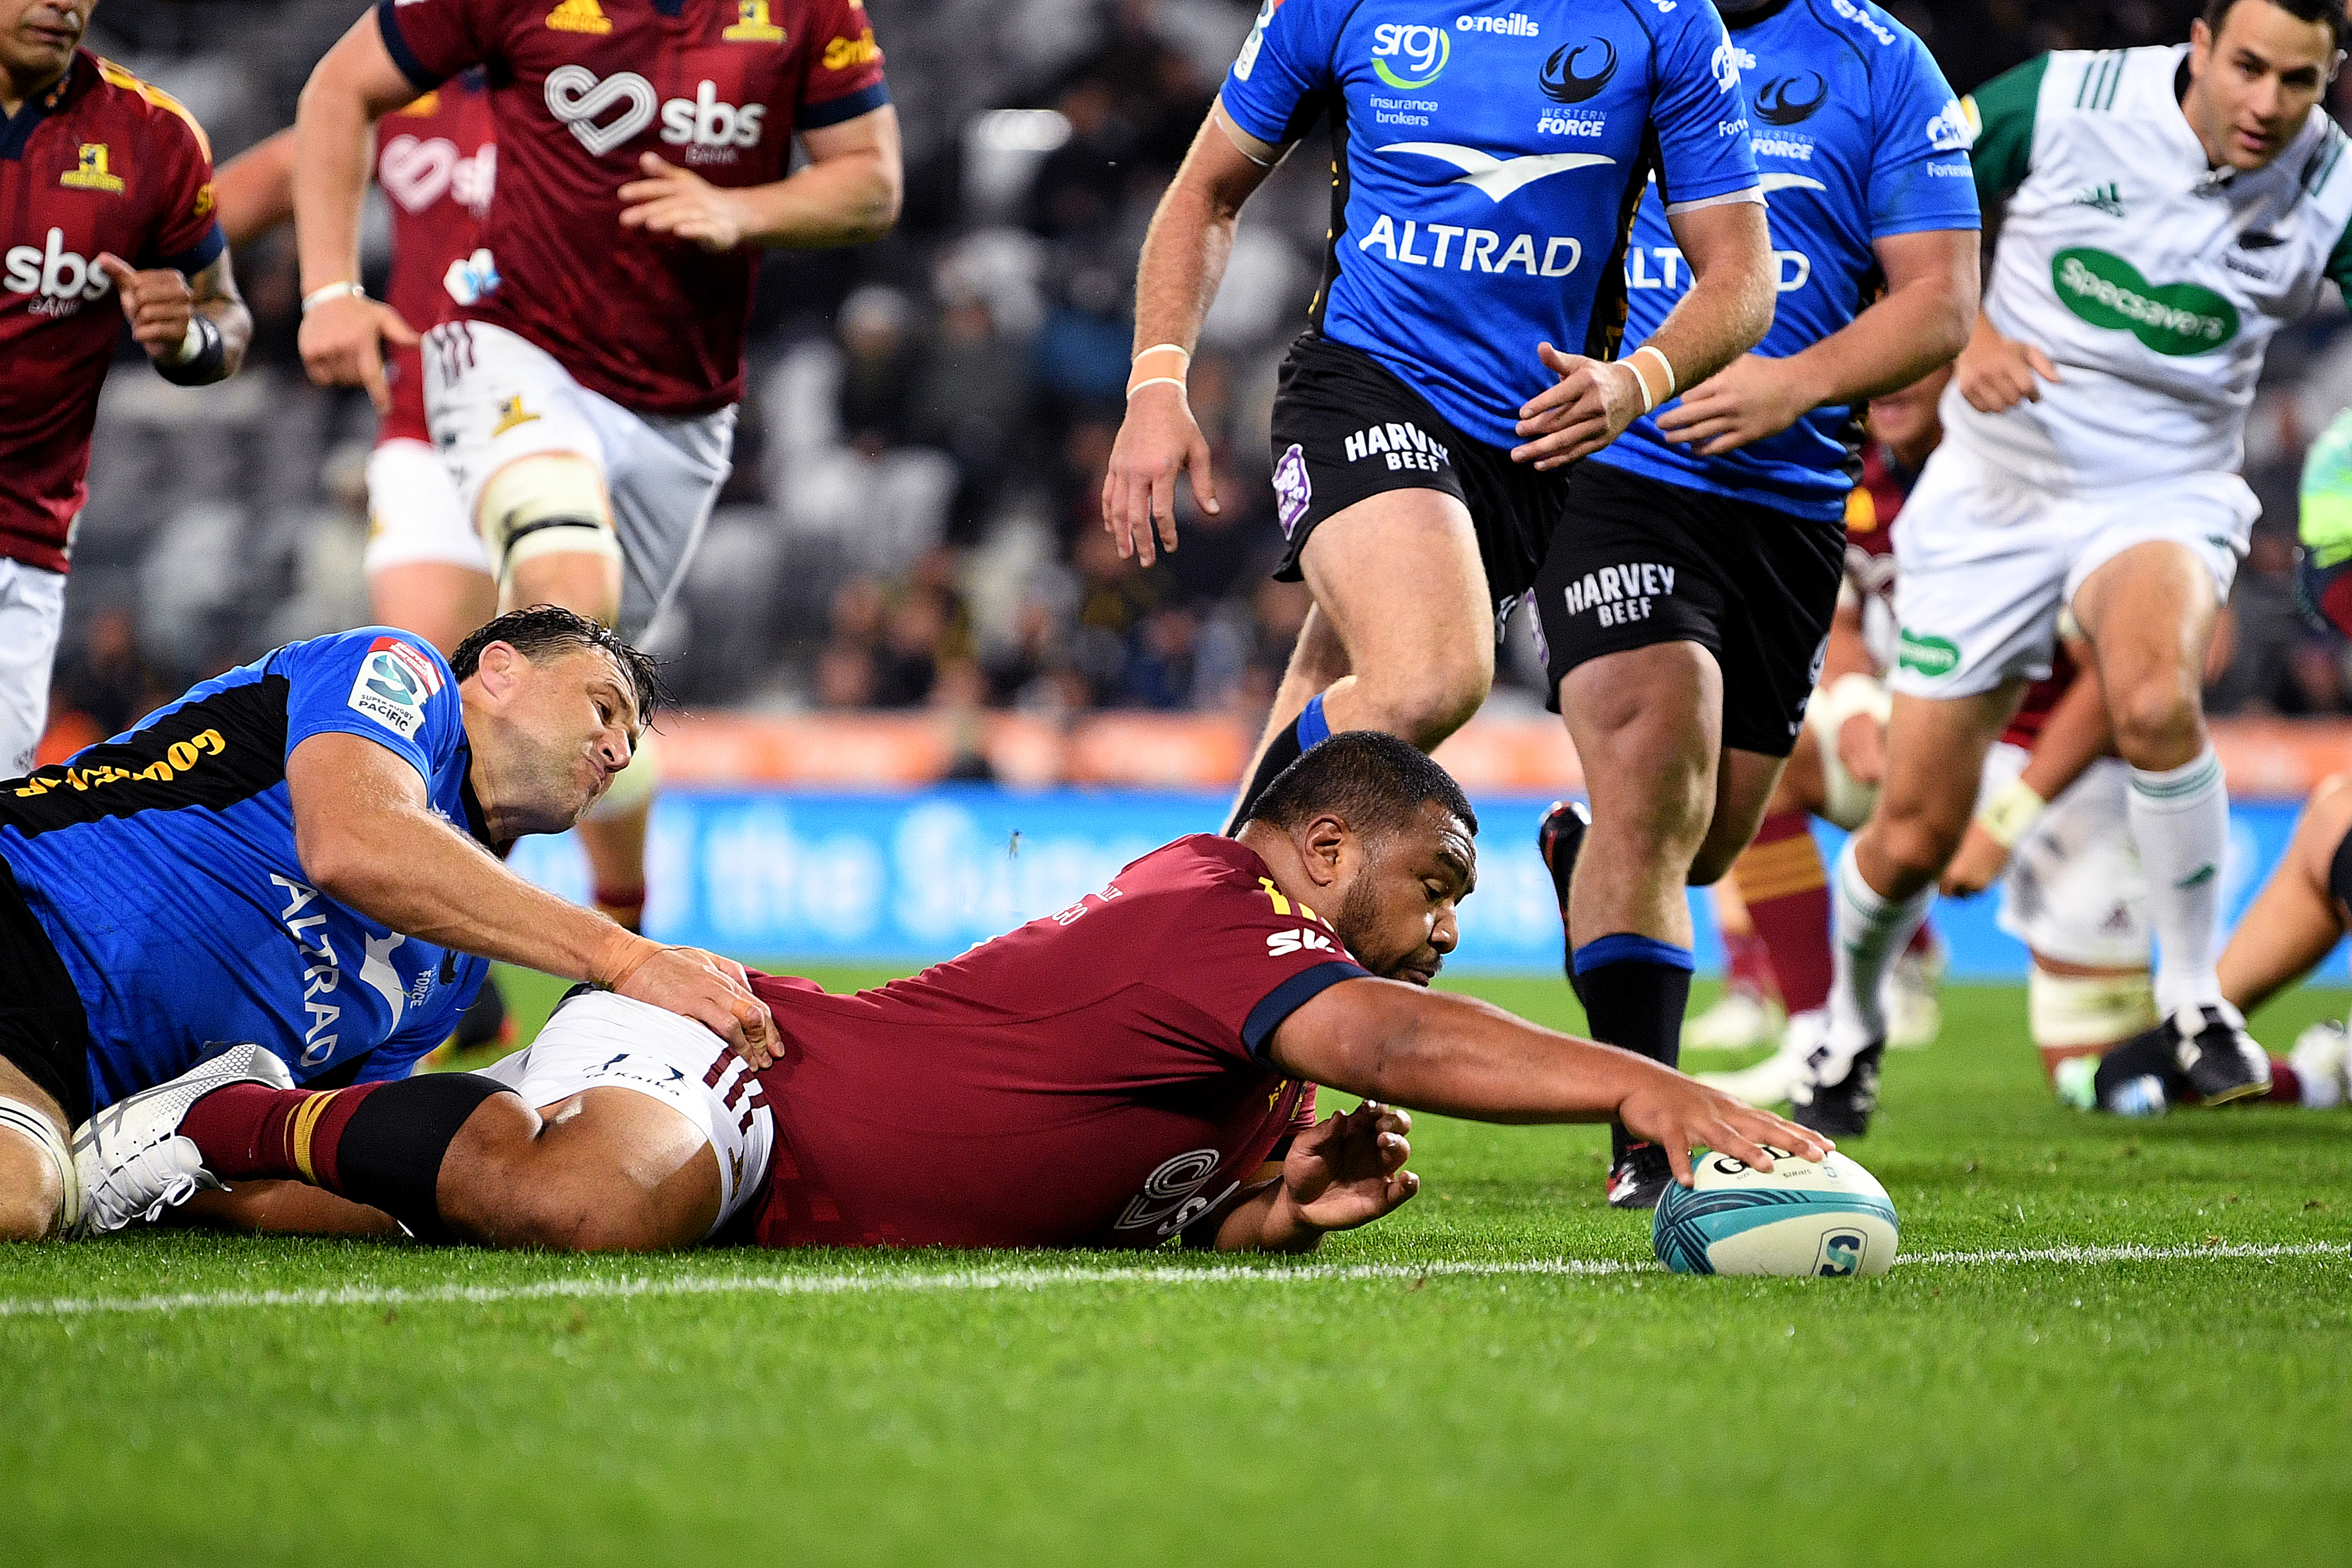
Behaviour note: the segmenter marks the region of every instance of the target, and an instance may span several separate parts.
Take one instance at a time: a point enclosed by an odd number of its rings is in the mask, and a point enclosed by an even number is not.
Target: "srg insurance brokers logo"
[[[1372,57],[1373,72],[1385,85],[1403,90],[1424,87],[1434,81],[1443,72],[1450,58],[1451,45],[1449,35],[1443,27],[1421,25],[1381,24],[1374,28]]]

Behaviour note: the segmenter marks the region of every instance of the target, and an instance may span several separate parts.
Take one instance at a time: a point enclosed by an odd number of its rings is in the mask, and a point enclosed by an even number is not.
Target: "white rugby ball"
[[[1773,1150],[1778,1158],[1771,1172],[1753,1170],[1734,1156],[1710,1152],[1695,1161],[1695,1186],[1669,1185],[1654,1215],[1654,1245],[1659,1259],[1679,1273],[1818,1277],[1872,1276],[1885,1273],[1896,1255],[1899,1229],[1896,1213],[1883,1185],[1855,1161],[1837,1151],[1816,1163]]]

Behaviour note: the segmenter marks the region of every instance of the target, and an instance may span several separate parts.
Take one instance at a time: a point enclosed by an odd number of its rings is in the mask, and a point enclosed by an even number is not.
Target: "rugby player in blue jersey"
[[[199,686],[119,737],[0,786],[0,1239],[37,1239],[71,1226],[80,1205],[67,1135],[97,1110],[216,1058],[222,1082],[247,1077],[323,1088],[402,1077],[448,1032],[497,959],[604,984],[698,1020],[758,1056],[772,1025],[738,965],[695,950],[662,947],[520,879],[492,852],[521,835],[566,831],[627,763],[659,689],[651,661],[593,621],[544,605],[493,619],[444,660],[425,639],[380,626],[293,644]],[[476,1079],[449,1074],[454,1085],[371,1129],[353,1124],[369,1161],[394,1163],[439,1120],[464,1121],[483,1097]]]
[[[1580,468],[1570,493],[1571,527],[1559,532],[1538,576],[1536,598],[1550,677],[1583,763],[1591,805],[1557,805],[1539,834],[1569,932],[1569,969],[1598,1037],[1674,1064],[1688,991],[1692,933],[1685,884],[1715,882],[1750,840],[1802,726],[1843,576],[1846,500],[1859,469],[1860,418],[1867,398],[1914,383],[1961,351],[1978,306],[1979,216],[1961,109],[1923,43],[1869,0],[1727,0],[1722,5],[1747,88],[1778,271],[1776,317],[1758,348],[1668,401]],[[1688,284],[1666,212],[1654,192],[1643,198],[1626,259],[1629,339],[1654,338]],[[1662,1152],[1620,1134],[1608,1193],[1614,1205],[1652,1207],[1670,1177]]]

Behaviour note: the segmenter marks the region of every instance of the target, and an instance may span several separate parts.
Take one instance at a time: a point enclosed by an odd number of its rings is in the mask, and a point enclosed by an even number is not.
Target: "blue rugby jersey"
[[[402,1076],[447,1033],[487,974],[487,962],[394,933],[311,888],[298,859],[285,763],[301,741],[331,731],[360,735],[396,753],[425,780],[433,808],[462,831],[487,837],[466,779],[470,760],[455,677],[431,645],[403,632],[373,627],[289,645],[197,687],[123,734],[0,787],[0,853],[75,982],[89,1022],[92,1101],[98,1107],[175,1076],[230,1042],[256,1041],[284,1058],[297,1080],[368,1081]]]
[[[1775,358],[1792,355],[1851,323],[1879,282],[1873,241],[1910,232],[1980,226],[1965,125],[1957,100],[1921,41],[1869,0],[1784,0],[1783,4],[1732,20],[1779,269],[1776,320],[1755,353]],[[1857,468],[1859,408],[1835,405],[1813,410],[1774,437],[1710,458],[1664,440],[1650,416],[1591,459],[1672,483],[1741,499],[1825,521],[1840,519]],[[1636,342],[1658,329],[1690,281],[1654,190],[1642,200],[1627,257],[1628,341]]]
[[[1517,445],[1517,408],[1555,379],[1536,356],[1538,342],[1606,357],[1622,321],[1623,253],[1633,203],[1654,171],[1675,204],[1729,196],[1758,184],[1734,50],[1717,12],[1698,0],[1529,0],[1475,12],[1391,0],[1267,0],[1222,88],[1222,102],[1239,128],[1267,142],[1288,143],[1329,113],[1336,149],[1331,244],[1311,319],[1323,336],[1369,353],[1470,437],[1506,447]]]

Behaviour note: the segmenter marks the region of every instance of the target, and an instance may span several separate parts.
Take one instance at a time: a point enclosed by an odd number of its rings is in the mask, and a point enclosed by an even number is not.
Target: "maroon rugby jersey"
[[[226,242],[213,216],[212,157],[205,133],[178,102],[107,60],[78,50],[64,79],[0,125],[0,555],[53,572],[66,571],[70,528],[86,498],[91,437],[100,390],[124,322],[112,281],[94,265],[100,253],[112,253],[138,269],[170,268],[194,276],[216,259]]]
[[[754,186],[783,178],[793,132],[839,124],[887,103],[881,57],[860,0],[383,0],[376,14],[388,52],[415,84],[429,89],[470,65],[488,66],[501,187],[484,227],[499,281],[454,314],[509,329],[554,356],[580,384],[638,413],[698,416],[738,401],[758,249],[749,246],[714,256],[691,242],[622,227],[619,187],[640,175],[639,156],[649,151],[723,187]]]
[[[374,176],[387,198],[392,218],[393,259],[386,300],[419,333],[436,324],[452,307],[446,278],[452,265],[464,262],[478,245],[480,221],[489,209],[495,179],[496,150],[488,100],[478,73],[467,73],[377,122]],[[398,438],[429,441],[424,408],[420,349],[391,348],[387,365],[393,405],[379,431],[379,442]]]
[[[913,977],[850,996],[828,996],[800,982],[757,976],[753,987],[772,1010],[784,1047],[777,1065],[758,1075],[778,1133],[770,1179],[751,1224],[762,1246],[1151,1247],[1168,1238],[1251,1179],[1286,1132],[1314,1122],[1313,1087],[1286,1078],[1263,1056],[1275,1027],[1328,984],[1365,976],[1322,917],[1280,895],[1258,856],[1230,838],[1194,835],[1131,863],[1103,890]]]

